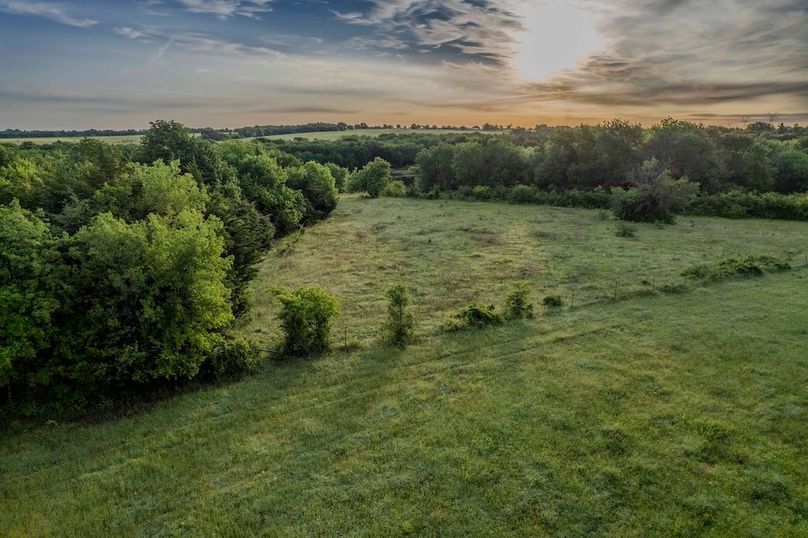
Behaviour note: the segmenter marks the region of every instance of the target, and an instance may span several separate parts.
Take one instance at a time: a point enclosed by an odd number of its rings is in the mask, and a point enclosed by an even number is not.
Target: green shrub
[[[721,261],[716,264],[706,264],[693,266],[683,271],[682,275],[693,279],[713,281],[720,281],[735,276],[760,276],[766,273],[789,270],[791,266],[788,262],[771,256],[750,256],[742,259],[730,258]]]
[[[482,185],[478,185],[473,187],[470,192],[470,196],[474,199],[478,200],[487,201],[493,200],[495,197],[495,191],[491,187]]]
[[[563,304],[561,297],[556,295],[545,296],[541,303],[547,308],[553,309],[554,308],[560,308]]]
[[[616,236],[626,238],[630,238],[634,237],[637,230],[636,226],[621,222],[617,225],[615,233]]]
[[[260,361],[261,353],[255,344],[239,339],[228,339],[215,349],[202,367],[202,373],[206,378],[219,379],[252,371],[256,368]]]
[[[283,354],[289,356],[300,356],[323,351],[328,349],[332,318],[339,314],[339,307],[335,299],[324,290],[320,288],[301,287],[297,290],[283,289],[272,290],[281,303],[281,309],[278,315],[284,335]]]
[[[355,172],[350,176],[348,183],[348,188],[349,192],[360,192],[365,191],[370,196],[374,198],[380,196],[392,179],[392,171],[390,163],[381,158],[377,157],[374,160],[365,165],[362,169]]]
[[[528,302],[528,292],[527,288],[523,286],[519,286],[512,290],[505,299],[506,318],[512,319],[533,318],[534,308],[533,304]]]
[[[395,180],[397,181],[392,181],[385,187],[383,192],[383,196],[389,197],[400,198],[404,198],[408,196],[408,191],[406,186],[401,180]]]
[[[640,170],[631,180],[633,187],[626,189],[619,187],[612,189],[613,209],[614,215],[621,220],[645,222],[660,222],[673,223],[676,213],[684,210],[690,202],[698,193],[699,185],[690,182],[686,177],[678,179],[673,178],[669,170],[663,169],[656,159],[645,162]]]
[[[409,297],[406,289],[402,285],[398,285],[391,288],[387,291],[388,302],[388,320],[385,328],[388,342],[396,346],[404,348],[412,338],[414,330],[414,322],[413,315],[407,309],[409,302]]]
[[[540,193],[535,187],[524,185],[517,185],[511,189],[507,196],[508,202],[516,204],[533,204],[539,202],[540,198]]]
[[[477,329],[502,323],[502,316],[496,312],[494,305],[487,305],[473,304],[466,307],[456,315],[448,327],[449,330]]]

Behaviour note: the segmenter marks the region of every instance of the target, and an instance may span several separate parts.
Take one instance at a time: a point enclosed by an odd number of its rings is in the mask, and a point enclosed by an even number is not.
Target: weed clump
[[[563,301],[560,296],[555,295],[545,296],[541,303],[546,307],[544,308],[553,309],[559,308],[563,305]]]
[[[534,314],[534,309],[533,304],[528,301],[528,290],[523,286],[519,286],[511,291],[506,298],[505,303],[506,317],[510,319],[517,319],[532,318]]]
[[[694,266],[683,271],[682,275],[688,278],[707,281],[719,281],[738,276],[744,277],[761,276],[766,273],[785,271],[791,269],[790,264],[782,259],[770,256],[750,256],[742,259],[730,258],[723,260],[716,264],[703,264]]]
[[[627,223],[622,222],[618,224],[615,233],[617,237],[627,238],[631,238],[635,237],[637,227]]]
[[[495,305],[489,305],[473,304],[467,306],[457,314],[448,324],[446,328],[450,331],[454,331],[468,329],[478,329],[502,323],[503,318],[496,310]]]

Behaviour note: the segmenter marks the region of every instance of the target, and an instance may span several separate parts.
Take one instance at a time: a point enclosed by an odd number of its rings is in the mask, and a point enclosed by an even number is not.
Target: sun
[[[596,29],[592,12],[566,0],[549,0],[545,2],[526,1],[519,10],[526,29],[516,37],[520,50],[515,60],[515,67],[523,78],[534,81],[546,79],[566,69],[573,68],[578,60],[599,49],[600,41]]]

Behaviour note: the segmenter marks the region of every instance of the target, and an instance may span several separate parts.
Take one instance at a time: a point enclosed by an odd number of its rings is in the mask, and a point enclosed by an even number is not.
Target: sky
[[[40,129],[145,128],[151,119],[174,119],[195,127],[226,127],[314,122],[475,125],[487,122],[516,125],[597,123],[614,117],[649,124],[666,117],[734,126],[776,113],[778,122],[808,124],[808,0],[107,0],[0,0],[0,128]]]

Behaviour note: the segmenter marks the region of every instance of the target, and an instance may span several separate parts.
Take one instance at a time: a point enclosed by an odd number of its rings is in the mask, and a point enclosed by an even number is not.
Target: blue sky
[[[366,1],[304,0],[0,0],[0,128],[141,128],[154,118],[171,118],[196,126],[232,126],[323,121],[478,124],[486,121],[521,125],[595,122],[618,116],[648,123],[669,115],[706,122],[730,124],[745,116],[759,117],[775,111],[787,122],[808,122],[808,3],[804,0],[710,0],[370,0]]]

